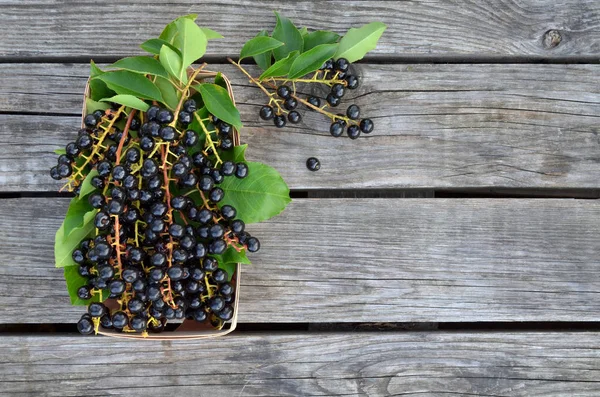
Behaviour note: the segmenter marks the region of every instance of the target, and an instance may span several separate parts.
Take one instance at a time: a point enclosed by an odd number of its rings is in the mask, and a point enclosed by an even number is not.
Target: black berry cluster
[[[259,109],[259,117],[264,120],[271,120],[277,128],[284,128],[287,123],[296,124],[300,122],[302,117],[298,110],[300,103],[310,110],[316,111],[328,116],[331,120],[329,131],[333,137],[339,137],[346,133],[350,139],[357,139],[362,133],[369,134],[374,130],[374,122],[368,118],[361,118],[361,112],[359,106],[352,104],[347,107],[344,113],[334,113],[327,109],[340,106],[343,98],[348,90],[353,90],[359,87],[359,77],[350,73],[350,64],[344,57],[336,60],[330,59],[309,79],[296,79],[288,80],[284,78],[278,79],[271,78],[264,81],[252,80],[269,94],[270,102]],[[323,84],[329,87],[329,91],[324,98],[315,95],[311,95],[304,98],[296,94],[296,84]],[[274,91],[270,94],[267,87]],[[276,84],[283,79],[283,84]],[[314,171],[319,168],[308,168]],[[289,83],[293,83],[290,87]]]
[[[162,331],[168,320],[185,318],[210,323],[218,329],[232,317],[236,291],[226,270],[220,268],[216,256],[223,254],[228,247],[255,252],[260,249],[260,241],[246,232],[244,222],[236,217],[236,209],[230,205],[219,205],[225,194],[219,185],[227,178],[246,178],[249,168],[244,162],[222,161],[221,156],[233,148],[233,127],[211,115],[203,119],[198,117],[195,100],[189,99],[175,112],[154,105],[138,116],[133,109],[126,114],[125,107],[114,104],[111,109],[88,114],[75,142],[69,143],[50,174],[55,179],[69,178],[68,185],[72,191],[78,191],[85,176],[94,170],[98,173],[89,181],[96,190],[88,195],[89,204],[98,211],[94,218],[95,233],[72,252],[72,258],[79,266],[79,274],[89,281],[76,292],[79,298],[85,301],[103,293],[113,300],[111,305],[98,302],[89,304],[88,311],[78,322],[79,332],[90,335],[99,326],[126,332]],[[189,127],[195,117],[200,119],[206,133],[203,138]]]

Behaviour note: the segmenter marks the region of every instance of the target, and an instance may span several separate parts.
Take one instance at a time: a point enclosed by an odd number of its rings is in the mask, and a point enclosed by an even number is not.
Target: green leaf
[[[304,45],[303,50],[307,51],[319,45],[324,44],[331,44],[335,43],[339,40],[340,36],[336,33],[329,31],[319,30],[310,33],[304,37]]]
[[[160,50],[163,45],[167,46],[180,55],[180,51],[178,49],[168,42],[160,39],[154,38],[156,39],[150,39],[140,45],[140,48],[148,52],[156,55],[160,55]]]
[[[270,51],[283,45],[282,42],[270,37],[260,36],[252,39],[245,43],[241,51],[240,56],[240,60],[244,58],[256,56]]]
[[[308,30],[307,27],[302,27],[299,31],[301,35],[303,38],[308,34]]]
[[[276,77],[283,76],[287,75],[291,66],[299,55],[299,51],[292,51],[287,57],[276,62],[264,72],[260,75],[259,79],[262,80],[272,77]]]
[[[84,180],[81,185],[79,196],[79,198],[83,198],[87,196],[89,194],[97,189],[91,185],[91,179],[99,174],[95,168],[94,168],[87,174],[85,179]],[[92,209],[91,205],[90,207],[86,212]]]
[[[168,74],[164,68],[159,61],[152,57],[144,56],[138,56],[134,57],[129,57],[121,59],[109,66],[115,68],[123,69],[138,73],[144,74],[148,74],[168,78]]]
[[[162,102],[162,97],[158,88],[147,78],[137,73],[122,70],[124,71],[119,71],[107,72],[95,78],[104,81],[107,85],[107,86],[118,94],[124,94],[133,95],[139,98],[159,101]]]
[[[232,281],[231,280],[237,268],[237,263],[232,262],[228,263],[222,263],[220,261],[218,267],[226,271],[228,275],[228,281]]]
[[[84,276],[79,275],[78,271],[79,265],[75,265],[73,266],[66,266],[64,269],[64,274],[70,299],[72,305],[87,305],[92,302],[96,302],[103,301],[108,297],[108,293],[106,291],[102,291],[102,293],[93,295],[91,299],[85,300],[80,299],[77,295],[77,290],[81,287],[87,284],[88,280]]]
[[[221,72],[218,72],[214,79],[214,83],[226,89],[227,89],[227,84]]]
[[[168,106],[171,110],[175,110],[177,106],[179,101],[178,92],[174,85],[172,84],[170,80],[161,77],[157,77],[155,81],[155,85],[157,86],[161,93],[164,100],[163,103]]]
[[[221,183],[220,187],[224,190],[225,194],[223,199],[219,204],[220,207],[227,204],[234,206],[237,210],[237,217],[242,220],[247,224],[260,222],[268,219],[282,212],[291,200],[289,196],[289,188],[278,172],[273,168],[264,164],[256,162],[247,162],[249,170],[248,176],[242,179],[236,178],[227,178]]]
[[[201,29],[205,36],[207,40],[216,39],[220,39],[225,37],[221,35],[221,34],[211,29],[203,27],[199,28]]]
[[[288,72],[288,78],[295,79],[317,70],[322,66],[324,62],[331,58],[335,53],[338,47],[338,44],[323,44],[317,46],[310,50],[301,54],[295,59]]]
[[[102,99],[102,101],[107,102],[112,102],[120,104],[135,109],[146,112],[150,106],[140,99],[132,95],[120,94],[110,98]]]
[[[55,236],[55,263],[56,267],[63,267],[76,265],[71,256],[74,249],[77,248],[81,241],[87,237],[95,228],[93,222],[94,217],[98,210],[93,210],[85,213],[81,225],[72,229],[69,234],[65,234],[65,221],[58,230]]]
[[[247,258],[245,248],[239,252],[233,247],[229,246],[223,254],[219,255],[213,255],[219,262],[224,264],[233,263],[251,264],[250,260]]]
[[[285,58],[290,52],[298,50],[301,53],[303,49],[303,39],[300,32],[288,18],[282,17],[276,12],[277,21],[272,37],[284,43],[284,45],[273,50],[275,60],[279,60]]]
[[[69,206],[63,222],[64,226],[64,236],[68,236],[72,233],[74,229],[82,226],[84,221],[84,217],[87,212],[94,211],[94,209],[89,203],[85,196],[79,196],[72,199]]]
[[[92,60],[90,63],[90,76],[91,78],[89,82],[90,94],[90,98],[97,101],[103,98],[111,96],[115,94],[103,81],[93,78],[103,74],[104,72],[97,67],[95,63]]]
[[[104,73],[95,63],[92,59],[90,62],[90,77],[96,77]]]
[[[345,58],[350,62],[354,62],[361,59],[370,51],[376,48],[377,42],[387,27],[386,25],[380,22],[373,22],[358,28],[353,28],[349,29],[345,36],[340,40],[338,49],[334,57],[336,59],[341,58]]]
[[[204,103],[209,112],[224,121],[239,129],[242,127],[239,111],[235,106],[230,98],[227,90],[215,84],[206,83],[195,87],[201,93]]]
[[[177,18],[173,21],[166,25],[163,31],[159,37],[159,39],[163,40],[167,42],[172,43],[173,39],[178,33],[177,21],[184,18],[193,21],[195,21],[198,15],[196,14],[191,14]]]
[[[63,149],[55,149],[53,152],[58,155],[66,154],[66,151],[63,147]]]
[[[237,263],[246,264],[251,264],[250,260],[247,258],[245,249],[239,252],[234,249],[233,247],[229,246],[225,252],[221,255],[212,255],[218,262],[218,267],[226,271],[228,275],[228,280],[232,280],[231,279],[237,269]]]
[[[240,162],[244,162],[245,160],[245,152],[248,146],[247,144],[243,144],[243,145],[234,146],[233,150],[225,151],[222,152],[221,156],[220,156],[223,161],[228,161],[226,160],[232,161],[237,163]]]
[[[268,52],[266,52],[255,56],[253,57],[255,62],[262,70],[266,70],[267,69],[271,66],[272,60],[272,51]],[[269,33],[265,30],[261,31],[261,33],[260,31],[256,37],[267,37]]]
[[[182,82],[187,83],[187,74],[182,72],[182,59],[176,52],[172,50],[167,46],[163,46],[160,51],[160,55],[159,58],[160,62],[168,72],[171,75]]]
[[[103,102],[95,101],[89,98],[86,98],[85,104],[86,108],[86,113],[88,114],[92,113],[97,110],[105,110],[111,107],[110,106],[109,104]]]
[[[176,21],[179,34],[174,39],[174,45],[181,51],[182,57],[182,69],[181,73],[184,74],[189,66],[204,55],[206,51],[207,41],[208,41],[205,35],[198,25],[194,21],[187,18],[181,18]],[[179,79],[183,81],[182,75]]]

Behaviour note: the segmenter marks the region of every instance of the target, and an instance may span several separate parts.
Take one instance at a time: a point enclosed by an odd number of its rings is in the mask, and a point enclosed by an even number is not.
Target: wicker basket
[[[201,339],[219,337],[234,331],[237,325],[237,317],[239,301],[241,266],[238,262],[235,272],[232,277],[233,284],[235,285],[235,299],[233,305],[234,312],[231,320],[225,323],[222,329],[217,330],[208,323],[199,323],[194,320],[185,319],[174,331],[164,331],[161,333],[150,333],[146,336],[136,333],[127,333],[100,329],[98,333],[104,335],[117,338],[136,339],[165,340],[174,340]],[[218,73],[206,70],[202,70],[196,74],[195,80],[199,81],[216,77]],[[83,120],[86,114],[86,100],[89,96],[89,79],[84,92],[84,100],[82,110],[82,128],[84,127]],[[226,83],[228,92],[235,105],[235,100],[230,82],[225,75],[221,75]],[[240,140],[239,131],[234,128],[232,134],[234,145],[240,145]],[[107,307],[117,307],[117,301],[108,299],[105,303]],[[195,71],[191,66],[188,70],[188,76],[191,76]]]

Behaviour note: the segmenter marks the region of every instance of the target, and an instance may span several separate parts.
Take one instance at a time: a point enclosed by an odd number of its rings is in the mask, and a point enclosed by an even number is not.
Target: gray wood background
[[[439,395],[511,396],[600,396],[600,260],[600,208],[596,199],[600,191],[600,4],[597,0],[337,1],[194,1],[94,2],[0,0],[0,355],[0,395],[64,396],[87,395],[339,396]],[[105,64],[124,56],[142,53],[136,45],[153,36],[174,16],[197,11],[199,24],[221,31],[227,38],[211,42],[205,59],[232,78],[244,125],[242,140],[250,145],[247,156],[278,168],[296,197],[284,214],[250,229],[261,238],[262,248],[243,271],[240,310],[241,331],[219,340],[195,342],[133,342],[75,335],[74,324],[83,309],[69,305],[61,270],[53,268],[53,237],[69,201],[55,193],[59,186],[47,174],[56,157],[52,151],[74,138],[90,58]],[[377,123],[375,133],[356,141],[328,136],[326,119],[308,112],[300,125],[280,131],[258,120],[257,113],[265,98],[226,62],[258,29],[274,27],[273,10],[279,10],[304,27],[341,31],[377,19],[389,25],[377,48],[354,67],[363,83],[350,97]],[[315,174],[303,166],[309,156],[319,157],[324,167]]]

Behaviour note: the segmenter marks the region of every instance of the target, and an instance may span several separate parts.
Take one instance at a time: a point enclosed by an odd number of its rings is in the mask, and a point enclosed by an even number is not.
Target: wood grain
[[[105,395],[148,396],[181,395],[240,396],[410,396],[471,395],[494,397],[505,396],[597,396],[600,392],[600,333],[447,333],[435,332],[409,333],[341,333],[236,334],[215,340],[178,342],[124,341],[102,337],[54,336],[7,336],[0,338],[0,352],[3,358],[0,367],[1,395],[13,396],[19,394],[53,396]]]
[[[261,251],[251,256],[254,265],[244,267],[240,305],[240,322],[425,322],[524,321],[600,321],[600,269],[597,258],[600,247],[600,202],[594,200],[484,199],[300,199],[294,201],[282,215],[264,223],[248,226],[249,231],[261,239]],[[84,308],[70,307],[61,270],[53,268],[53,239],[68,204],[67,199],[0,199],[0,251],[3,255],[0,270],[0,323],[75,322]]]
[[[596,57],[600,52],[600,6],[596,0],[503,0],[499,1],[473,0],[451,2],[443,0],[400,2],[396,1],[297,1],[293,2],[275,1],[226,0],[217,2],[199,2],[188,0],[167,3],[155,0],[127,4],[117,0],[98,2],[65,2],[57,0],[44,0],[33,3],[17,0],[3,0],[0,16],[0,56],[18,59],[44,57],[50,58],[75,57],[123,56],[142,52],[137,46],[147,39],[158,36],[163,26],[175,17],[193,12],[199,14],[198,23],[221,32],[227,38],[210,42],[207,56],[236,56],[244,43],[262,29],[272,29],[276,23],[272,10],[279,10],[300,26],[345,32],[348,28],[376,20],[384,21],[389,27],[372,56],[386,59],[403,58],[429,59],[433,58],[458,59],[465,57],[488,57],[502,60],[507,57],[540,58],[561,58]]]
[[[266,102],[260,91],[253,87],[229,64],[221,67],[232,79],[245,127],[241,138],[250,145],[248,158],[268,163],[278,169],[292,189],[479,188],[599,188],[597,176],[600,171],[600,65],[462,65],[359,65],[356,71],[363,79],[363,85],[350,95],[345,104],[357,102],[365,116],[375,120],[376,131],[353,142],[346,138],[335,139],[329,135],[327,118],[312,112],[305,112],[303,122],[297,126],[279,130],[258,118],[258,108]],[[46,175],[56,158],[52,151],[74,138],[79,119],[71,116],[80,113],[82,91],[89,71],[85,65],[58,65],[2,64],[0,73],[12,76],[0,88],[0,112],[9,113],[28,112],[36,115],[0,114],[0,188],[4,191],[55,191],[60,185]],[[307,157],[318,156],[323,168],[317,173],[310,173],[304,166]]]

